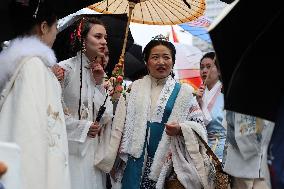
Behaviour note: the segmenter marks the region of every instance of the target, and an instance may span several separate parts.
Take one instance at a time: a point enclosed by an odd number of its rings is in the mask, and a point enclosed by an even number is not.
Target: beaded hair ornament
[[[85,19],[84,16],[80,21],[78,25],[71,34],[70,37],[71,44],[73,52],[74,51],[76,51],[76,44],[80,43],[81,49],[84,53],[85,51],[85,45],[83,41],[82,40],[82,30]]]
[[[156,40],[165,41],[169,41],[169,37],[167,37],[161,34],[158,35],[153,37],[152,36],[152,40]]]

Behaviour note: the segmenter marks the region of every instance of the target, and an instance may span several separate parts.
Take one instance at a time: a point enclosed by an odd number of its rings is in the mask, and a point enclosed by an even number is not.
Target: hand
[[[54,74],[60,82],[61,81],[64,79],[64,74],[65,70],[61,67],[59,65],[55,65],[51,68]]]
[[[96,58],[96,60],[92,63],[90,67],[93,75],[94,80],[95,78],[96,84],[102,84],[104,75],[105,75],[105,72],[103,66],[103,58],[99,57],[100,58]]]
[[[171,122],[173,123],[166,123],[165,125],[166,129],[165,131],[167,135],[172,136],[182,135],[182,133],[180,125],[176,122]]]
[[[202,84],[198,90],[197,89],[196,96],[197,101],[199,104],[201,108],[203,102],[202,99],[205,89],[205,86],[203,85]]]
[[[89,136],[91,138],[95,138],[96,136],[100,131],[100,127],[98,122],[96,122],[92,124],[89,129],[87,136]]]
[[[0,179],[1,177],[1,176],[5,174],[7,172],[8,168],[6,164],[4,162],[0,161]]]

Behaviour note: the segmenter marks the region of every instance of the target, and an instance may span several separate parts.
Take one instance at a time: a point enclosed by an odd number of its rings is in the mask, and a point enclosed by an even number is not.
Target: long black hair
[[[51,26],[57,21],[57,17],[55,12],[53,8],[47,1],[48,0],[28,0],[28,2],[26,2],[18,0],[12,0],[11,4],[10,5],[10,15],[11,17],[14,34],[16,36],[21,36],[31,34],[32,30],[33,30],[34,26],[38,25],[45,21],[46,21],[49,26]]]

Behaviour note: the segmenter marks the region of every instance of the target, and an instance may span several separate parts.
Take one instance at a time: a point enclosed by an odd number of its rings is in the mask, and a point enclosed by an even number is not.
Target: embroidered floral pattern
[[[159,98],[157,104],[158,105],[155,112],[157,112],[152,116],[151,121],[154,122],[159,122],[159,124],[162,120],[165,108],[165,107],[170,96],[173,90],[175,85],[175,81],[170,76],[169,78],[162,90]]]
[[[62,121],[60,117],[59,112],[54,111],[51,105],[48,105],[47,112],[47,121],[48,125],[47,129],[48,133],[49,145],[51,147],[56,147],[54,146],[58,145],[58,141],[61,137],[59,133],[55,131],[55,128],[58,123],[58,122],[62,122]]]
[[[156,182],[152,180],[150,180],[148,176],[149,176],[151,170],[150,169],[151,166],[153,162],[153,158],[152,158],[148,156],[147,158],[146,165],[144,170],[144,174],[143,175],[141,184],[140,189],[155,189],[156,187]]]

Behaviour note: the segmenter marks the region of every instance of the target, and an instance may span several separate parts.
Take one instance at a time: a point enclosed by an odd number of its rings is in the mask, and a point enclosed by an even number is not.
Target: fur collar
[[[3,50],[0,54],[0,91],[2,90],[5,84],[13,74],[14,71],[20,62],[24,57],[38,57],[43,61],[46,66],[50,67],[54,65],[57,61],[54,53],[52,49],[42,42],[36,37],[24,37],[22,38],[17,38],[11,41],[8,47]]]

